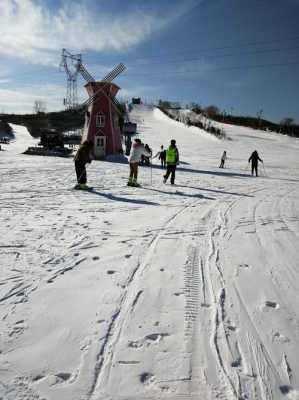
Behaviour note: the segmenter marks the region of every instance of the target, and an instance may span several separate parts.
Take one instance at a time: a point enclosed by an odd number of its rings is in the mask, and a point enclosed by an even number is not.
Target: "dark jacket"
[[[249,159],[248,160],[249,163],[251,160],[252,164],[257,164],[259,160],[260,161],[263,162],[263,160],[259,158],[259,156],[257,152],[258,151],[254,151],[251,155]]]
[[[79,148],[75,156],[74,161],[78,161],[84,163],[84,164],[89,163],[91,162],[93,158],[92,153],[92,148],[89,144],[85,143],[83,143]]]
[[[165,149],[161,151],[160,151],[158,159],[161,160],[165,160],[166,158],[166,150]]]

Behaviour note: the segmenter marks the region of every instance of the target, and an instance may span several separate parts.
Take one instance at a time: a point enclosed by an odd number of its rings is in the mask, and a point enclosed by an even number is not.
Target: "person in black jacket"
[[[78,150],[74,159],[77,179],[78,184],[74,187],[77,189],[88,189],[88,186],[86,185],[87,181],[86,167],[86,163],[91,163],[93,156],[93,151],[94,143],[91,141],[84,141],[80,146]]]
[[[263,164],[263,160],[259,158],[258,152],[255,150],[251,155],[249,159],[248,160],[248,164],[251,160],[251,174],[253,175],[255,170],[256,177],[257,175],[258,177],[258,161],[261,161]]]

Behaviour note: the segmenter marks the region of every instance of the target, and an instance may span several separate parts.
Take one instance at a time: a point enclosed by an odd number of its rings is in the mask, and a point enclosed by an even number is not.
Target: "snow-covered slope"
[[[26,127],[13,124],[10,124],[13,130],[13,139],[11,140],[9,145],[4,145],[5,149],[6,150],[10,152],[17,153],[21,153],[25,151],[28,147],[36,145],[39,141],[39,140],[32,137],[28,131]]]
[[[157,109],[137,105],[131,114],[132,121],[138,122],[141,137],[155,152],[173,138],[177,140],[181,158],[174,187],[162,184],[162,171],[156,158],[153,168],[140,167],[141,189],[126,187],[128,165],[95,161],[88,168],[89,183],[95,187],[94,192],[71,191],[75,179],[72,160],[20,155],[12,150],[0,154],[1,183],[0,236],[0,396],[7,400],[36,399],[64,400],[177,399],[297,399],[299,395],[299,363],[297,354],[299,342],[299,274],[298,270],[299,218],[298,200],[299,180],[298,140],[240,127],[224,126],[232,140],[220,141],[196,128],[188,128],[169,119]],[[247,169],[247,159],[254,149],[258,150],[265,166],[260,178],[252,178]],[[219,170],[218,166],[224,148],[228,153],[227,169]]]

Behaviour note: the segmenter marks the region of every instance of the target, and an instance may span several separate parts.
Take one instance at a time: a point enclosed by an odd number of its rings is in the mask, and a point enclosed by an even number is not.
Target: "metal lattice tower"
[[[66,96],[63,102],[66,109],[73,109],[78,106],[77,83],[77,78],[80,67],[82,60],[81,54],[72,54],[65,49],[62,49],[62,57],[60,67],[64,69],[67,75],[67,89]]]

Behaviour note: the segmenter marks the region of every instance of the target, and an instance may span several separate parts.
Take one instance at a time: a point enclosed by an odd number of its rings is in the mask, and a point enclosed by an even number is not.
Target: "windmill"
[[[114,154],[118,154],[121,148],[121,134],[119,124],[120,104],[115,97],[120,88],[112,82],[114,79],[126,69],[125,65],[121,63],[114,68],[105,76],[97,82],[94,78],[87,70],[80,59],[78,66],[78,71],[87,83],[85,85],[89,98],[83,103],[76,108],[86,107],[84,131],[82,137],[82,141],[87,140],[92,140],[95,144],[94,150],[96,158],[102,158],[106,155]]]

